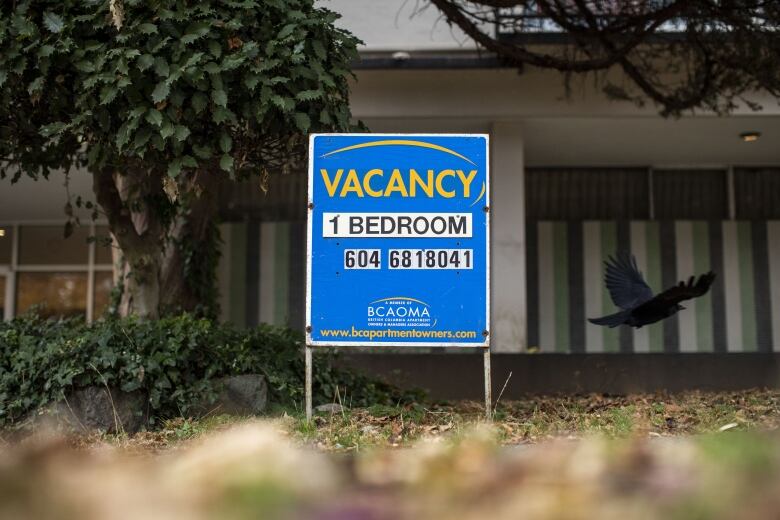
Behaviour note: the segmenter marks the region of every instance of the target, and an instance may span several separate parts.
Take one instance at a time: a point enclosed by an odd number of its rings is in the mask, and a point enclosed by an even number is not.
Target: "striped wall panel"
[[[226,287],[229,295],[223,295],[222,301],[228,308],[222,308],[222,315],[236,325],[250,327],[265,323],[302,329],[304,325],[305,246],[305,223],[300,221],[276,222],[261,222],[252,220],[248,222],[228,224],[226,228],[224,240],[226,248],[222,260],[228,267],[227,283],[221,284],[224,291]]]
[[[528,235],[528,254],[534,257],[528,264],[528,278],[536,280],[528,294],[529,318],[529,346],[538,348],[542,352],[733,352],[780,351],[780,324],[774,332],[772,323],[780,323],[780,222],[716,221],[595,221],[575,222],[544,221],[534,224]],[[657,292],[693,275],[712,270],[719,275],[708,296],[683,303],[686,309],[674,317],[638,330],[625,327],[610,329],[591,324],[585,319],[612,313],[616,310],[603,283],[604,261],[619,249],[628,249],[636,256],[638,264],[650,286]]]

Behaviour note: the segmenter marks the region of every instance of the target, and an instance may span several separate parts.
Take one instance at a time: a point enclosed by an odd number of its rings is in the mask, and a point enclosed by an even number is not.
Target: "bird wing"
[[[611,297],[616,306],[626,310],[631,309],[653,298],[653,292],[647,284],[637,266],[635,257],[629,253],[624,251],[618,253],[614,259],[611,255],[606,263],[605,282]]]
[[[692,299],[703,295],[707,293],[716,276],[712,271],[699,276],[697,281],[693,275],[687,281],[680,281],[679,284],[658,294],[656,298],[661,301],[670,305],[675,305],[682,301]]]

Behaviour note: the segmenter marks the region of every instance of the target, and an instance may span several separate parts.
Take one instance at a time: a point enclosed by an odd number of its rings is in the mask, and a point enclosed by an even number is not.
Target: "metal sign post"
[[[311,422],[312,414],[312,375],[313,371],[312,362],[312,347],[306,344],[305,349],[305,402],[306,420]]]
[[[492,421],[492,381],[490,347],[485,347],[483,353],[484,377],[485,409],[486,409],[486,421]]]
[[[306,320],[306,416],[311,419],[312,346],[478,347],[483,349],[486,415],[491,418],[490,353],[490,273],[489,136],[482,134],[315,134],[310,136],[307,241]]]

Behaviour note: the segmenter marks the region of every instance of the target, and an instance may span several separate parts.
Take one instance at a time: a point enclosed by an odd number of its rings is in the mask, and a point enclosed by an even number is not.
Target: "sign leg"
[[[313,371],[312,362],[312,349],[308,344],[305,348],[305,400],[306,418],[307,422],[310,422],[312,418],[312,369]]]
[[[483,349],[484,371],[485,407],[486,411],[486,421],[492,421],[492,381],[491,368],[490,347]]]

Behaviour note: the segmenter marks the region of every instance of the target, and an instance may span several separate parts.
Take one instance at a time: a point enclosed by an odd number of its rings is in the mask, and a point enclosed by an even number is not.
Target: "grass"
[[[554,438],[577,438],[593,435],[620,438],[635,436],[676,436],[717,432],[727,424],[738,430],[764,429],[772,430],[780,426],[780,392],[755,390],[742,392],[715,393],[689,392],[676,395],[658,394],[645,394],[621,397],[596,395],[532,397],[527,400],[500,403],[494,415],[494,422],[500,441],[505,444],[526,444]],[[460,402],[425,405],[415,404],[401,407],[376,407],[348,410],[334,414],[317,414],[311,424],[297,416],[291,423],[290,431],[301,441],[328,451],[358,451],[369,448],[405,446],[427,437],[446,437],[455,435],[483,421],[484,410],[479,402]]]
[[[683,436],[718,432],[724,425],[735,431],[774,430],[780,426],[780,391],[752,390],[740,392],[688,392],[674,395],[662,394],[641,394],[629,396],[605,396],[599,395],[530,397],[526,400],[501,402],[494,412],[494,424],[497,441],[507,445],[532,444],[556,438],[574,439],[594,435],[610,438]],[[347,409],[337,413],[316,413],[312,422],[307,422],[299,410],[274,409],[270,414],[288,435],[299,443],[314,446],[322,451],[353,452],[387,447],[394,448],[409,446],[420,440],[455,437],[484,422],[484,408],[480,402],[418,403],[401,406],[377,406]],[[132,436],[96,434],[75,440],[77,445],[88,446],[93,443],[106,443],[130,449],[161,451],[244,422],[249,418],[218,415],[199,419],[173,418],[165,422],[159,430],[139,433]]]

